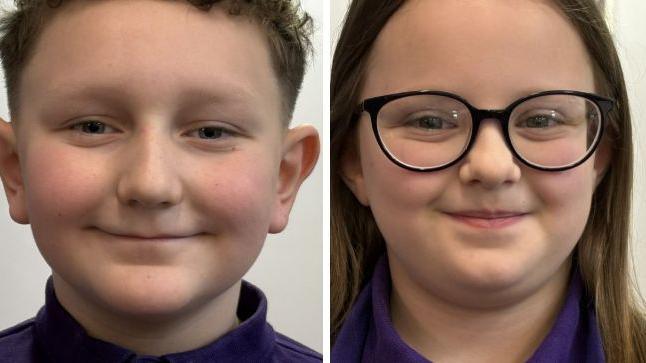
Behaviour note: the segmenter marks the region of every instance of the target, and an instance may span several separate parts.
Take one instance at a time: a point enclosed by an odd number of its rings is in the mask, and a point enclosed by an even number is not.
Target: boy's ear
[[[282,158],[280,163],[279,178],[277,188],[276,206],[269,229],[269,233],[279,233],[286,227],[291,209],[298,191],[302,183],[312,171],[315,165],[319,155],[320,147],[318,133],[314,127],[309,125],[301,125],[287,131],[283,145]]]
[[[24,187],[17,150],[16,138],[14,128],[11,124],[0,118],[0,176],[9,205],[9,210],[11,218],[16,222],[22,224],[28,224],[29,222],[26,205]]]
[[[365,191],[365,185],[360,156],[358,150],[358,138],[356,132],[348,136],[350,138],[355,138],[356,142],[348,143],[348,147],[344,147],[344,151],[341,157],[341,177],[345,184],[352,192],[357,200],[364,206],[369,206],[369,200]]]

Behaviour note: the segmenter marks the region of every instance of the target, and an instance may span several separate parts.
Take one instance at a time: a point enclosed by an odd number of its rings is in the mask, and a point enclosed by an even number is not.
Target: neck
[[[161,356],[167,354],[193,350],[207,345],[233,329],[239,324],[236,314],[237,305],[240,292],[240,282],[235,284],[216,298],[194,307],[176,316],[153,319],[139,320],[131,315],[126,316],[97,306],[82,299],[63,279],[54,274],[54,285],[57,298],[62,305],[86,331],[91,337],[118,345],[141,355]]]
[[[439,299],[404,277],[391,274],[393,281],[391,296],[391,314],[394,327],[404,341],[419,353],[429,360],[443,362],[523,362],[528,360],[549,332],[563,304],[569,280],[570,262],[563,264],[553,278],[532,294],[516,301],[494,307],[480,308],[452,303]]]

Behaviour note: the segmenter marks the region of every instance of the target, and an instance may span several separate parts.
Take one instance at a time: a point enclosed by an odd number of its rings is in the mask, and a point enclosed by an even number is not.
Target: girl
[[[591,0],[484,1],[353,0],[335,52],[332,73],[332,317],[332,361],[465,362],[646,362],[646,327],[629,279],[628,236],[632,173],[632,146],[629,110],[622,72],[614,45],[599,10]]]

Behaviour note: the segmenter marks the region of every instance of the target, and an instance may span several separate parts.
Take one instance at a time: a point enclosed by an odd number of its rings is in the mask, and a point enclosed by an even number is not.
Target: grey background
[[[646,0],[605,0],[606,11],[622,63],[630,101],[633,124],[633,137],[635,152],[635,166],[634,193],[632,209],[632,257],[635,269],[638,285],[641,289],[646,290],[646,165],[644,161],[646,157],[646,25],[644,18],[646,14]],[[332,53],[350,0],[332,0],[331,7],[331,49]]]
[[[322,315],[323,311],[322,286],[322,164],[320,159],[314,171],[303,185],[296,200],[287,229],[281,234],[268,236],[264,249],[256,263],[245,277],[263,290],[267,296],[269,303],[268,319],[275,329],[322,353]],[[0,300],[0,330],[32,317],[44,302],[44,285],[51,271],[40,255],[33,240],[30,227],[17,224],[10,219],[6,197],[3,191],[0,195],[0,288],[2,292]],[[308,69],[301,94],[298,100],[292,124],[308,123],[314,125],[321,132],[323,112],[323,91],[328,88],[323,82],[323,69],[321,55],[323,40],[322,34],[323,2],[315,0],[301,0],[301,5],[314,18],[316,29],[313,40],[316,54]],[[0,89],[0,118],[8,119],[5,90],[3,85]],[[4,9],[13,8],[13,1],[0,0],[0,6]]]

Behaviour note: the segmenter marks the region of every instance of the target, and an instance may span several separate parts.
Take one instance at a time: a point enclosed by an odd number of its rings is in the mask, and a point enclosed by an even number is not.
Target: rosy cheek
[[[31,210],[47,218],[65,218],[71,216],[78,217],[78,211],[87,210],[88,206],[95,205],[104,187],[100,181],[106,179],[105,172],[105,164],[97,160],[93,160],[90,154],[73,153],[67,148],[58,148],[54,146],[29,153],[26,162],[26,181],[28,203]]]
[[[444,170],[430,173],[423,173],[407,170],[398,166],[386,158],[376,144],[362,149],[362,168],[367,192],[372,205],[378,208],[389,209],[396,206],[407,208],[426,205],[442,195],[445,189],[448,171]],[[377,207],[375,203],[382,206]]]
[[[235,228],[245,228],[257,222],[251,218],[257,218],[259,223],[265,223],[276,187],[276,180],[278,173],[277,167],[272,160],[260,159],[261,155],[255,154],[241,154],[221,162],[217,167],[200,173],[199,179],[191,182],[193,187],[186,191],[194,195],[190,197],[195,203],[200,205],[205,209],[204,213],[230,219],[227,224]]]
[[[554,173],[533,172],[531,176],[526,178],[539,202],[543,211],[542,215],[544,219],[549,220],[549,225],[566,225],[577,226],[585,223],[588,215],[594,182],[591,177],[590,166],[588,162],[578,167],[567,171]]]

